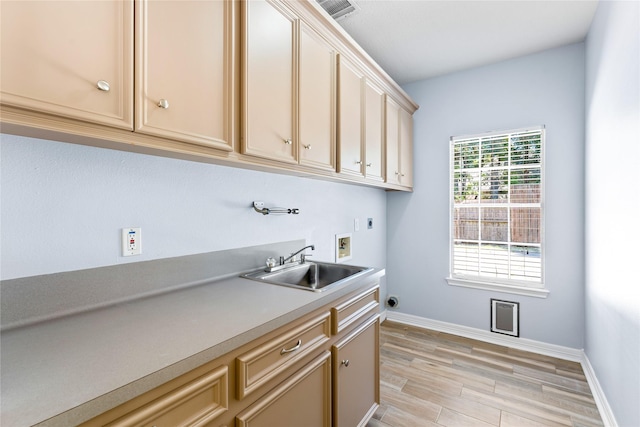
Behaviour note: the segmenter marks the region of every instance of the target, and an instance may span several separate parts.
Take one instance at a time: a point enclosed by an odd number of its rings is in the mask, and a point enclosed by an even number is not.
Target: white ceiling
[[[597,0],[550,0],[528,1],[515,0],[495,1],[419,0],[355,0],[360,10],[342,19],[338,22],[397,83],[403,84],[524,55],[584,40],[597,6]]]

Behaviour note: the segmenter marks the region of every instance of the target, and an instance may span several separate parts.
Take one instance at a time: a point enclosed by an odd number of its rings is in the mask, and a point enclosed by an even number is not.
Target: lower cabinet
[[[194,427],[274,427],[352,427],[365,425],[379,405],[379,285],[373,282],[362,286],[357,290],[256,339],[95,417],[80,426],[139,427],[189,426]]]
[[[365,425],[378,407],[380,402],[379,381],[379,316],[375,315],[341,341],[332,346],[333,378],[333,427],[352,427]]]
[[[138,407],[135,401],[126,403],[82,425],[117,427],[203,426],[217,419],[228,410],[229,405],[228,392],[228,366],[220,366],[178,387],[173,387],[171,383],[153,390],[151,394],[162,394],[148,403]]]
[[[236,427],[262,427],[285,426],[312,427],[331,427],[331,376],[330,353],[326,351],[312,362],[305,366],[236,417]]]

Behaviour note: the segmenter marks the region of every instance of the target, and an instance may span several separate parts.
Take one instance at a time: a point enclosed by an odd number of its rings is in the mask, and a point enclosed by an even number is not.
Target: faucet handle
[[[302,253],[301,256],[301,263],[304,263],[307,257],[313,256],[313,254],[308,254]]]

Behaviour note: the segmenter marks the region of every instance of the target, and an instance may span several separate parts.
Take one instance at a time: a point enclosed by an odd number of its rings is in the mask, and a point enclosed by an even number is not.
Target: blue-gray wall
[[[172,159],[1,134],[0,156],[1,278],[7,279],[200,253],[284,241],[303,239],[316,245],[315,259],[334,261],[335,234],[351,232],[353,236],[353,264],[385,268],[386,256],[386,196],[383,190]],[[125,258],[121,256],[120,228],[141,226],[143,255]],[[264,201],[266,205],[300,209],[300,215],[263,216],[252,210],[251,205],[254,200]],[[368,230],[365,224],[368,217],[374,218],[374,229]],[[354,232],[354,218],[360,218],[360,231]]]
[[[640,235],[638,224],[640,217],[640,179],[638,175],[640,156],[640,2],[601,1],[586,41],[586,291],[585,299],[586,313],[585,352],[620,426],[640,426],[640,260],[638,254]]]
[[[400,297],[399,312],[489,331],[490,299],[497,298],[520,302],[520,329],[522,337],[578,349],[583,347],[584,325],[584,179],[584,44],[580,43],[495,64],[409,84],[403,87],[420,106],[414,117],[414,146],[415,192],[411,194],[388,194],[387,281],[388,291]],[[551,292],[546,299],[450,286],[445,282],[449,266],[449,137],[495,130],[515,129],[535,125],[546,125],[545,254],[546,286]]]

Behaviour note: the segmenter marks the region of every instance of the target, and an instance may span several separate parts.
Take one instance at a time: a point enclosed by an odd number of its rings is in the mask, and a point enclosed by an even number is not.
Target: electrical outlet
[[[122,256],[129,256],[138,255],[142,253],[141,242],[141,228],[122,228]]]

